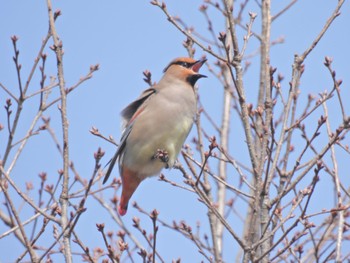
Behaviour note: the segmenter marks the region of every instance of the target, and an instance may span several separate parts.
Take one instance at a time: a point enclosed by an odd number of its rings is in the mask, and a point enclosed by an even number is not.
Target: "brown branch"
[[[338,164],[336,156],[335,149],[334,145],[332,145],[330,149],[331,153],[331,159],[333,164],[333,168],[332,173],[334,179],[335,189],[337,201],[337,206],[342,208],[343,204],[343,199],[342,201],[340,182],[338,168]],[[341,255],[342,255],[341,251],[343,236],[344,226],[345,220],[344,215],[344,211],[339,211],[338,216],[338,223],[337,238],[335,254],[335,261],[337,262],[341,262]],[[328,135],[328,139],[331,140],[332,131],[331,130],[330,124],[327,104],[323,102],[323,106],[325,114],[327,131]]]
[[[149,246],[153,248],[151,240],[151,238],[147,236],[147,232],[141,227],[140,223],[140,219],[136,217],[135,217],[132,219],[133,223],[133,227],[139,231],[142,235],[148,244]],[[156,253],[151,257],[154,258],[154,261],[151,261],[154,263],[155,261],[155,255],[157,256],[159,260],[163,263],[165,263],[164,259],[161,256],[157,250],[153,250],[153,253]],[[137,204],[135,203],[132,205],[137,208]],[[149,214],[147,215],[151,218],[152,216]]]
[[[195,192],[194,190],[184,186],[178,184],[174,182],[167,179],[164,175],[164,174],[161,173],[158,180],[164,182],[169,183],[171,185],[179,188],[193,193]]]
[[[0,82],[0,87],[14,100],[15,100],[17,104],[19,101],[17,97],[5,86],[1,83]]]
[[[121,219],[119,215],[116,211],[116,209],[114,209],[100,196],[96,194],[92,194],[93,198],[104,208],[105,208],[108,213],[111,217],[116,223],[129,237],[138,249],[143,249],[143,247],[139,241],[138,240],[127,227],[123,221]],[[112,200],[115,205],[117,201],[116,199],[114,203],[114,197]],[[82,183],[82,182],[80,179],[79,181]]]
[[[101,148],[97,148],[99,149],[94,153],[95,163],[95,165],[93,173],[90,179],[88,184],[85,188],[85,192],[83,197],[80,202],[77,210],[77,214],[74,221],[69,229],[69,235],[70,235],[77,223],[82,213],[86,211],[86,209],[84,206],[89,195],[90,190],[94,182],[94,180],[99,171],[101,166],[100,163],[101,158],[104,156],[104,150],[103,152]]]
[[[196,186],[195,182],[187,176],[183,175],[187,178],[189,178],[188,180],[188,184],[192,187],[199,196],[201,201],[206,205],[209,210],[213,212],[213,213],[224,226],[234,238],[241,247],[242,249],[246,249],[246,246],[244,242],[236,233],[228,223],[225,218],[221,215],[213,205],[204,192]],[[177,164],[176,168],[175,166],[174,168],[179,169],[183,174],[187,174],[185,170],[181,164]]]
[[[210,170],[206,169],[205,169],[203,170],[220,183],[224,185],[225,185],[226,188],[233,191],[237,193],[240,198],[242,198],[242,196],[244,196],[251,199],[254,199],[254,196],[246,193],[233,186],[229,184],[218,176],[213,173]],[[197,166],[200,168],[202,167],[202,164],[197,161],[192,157],[186,153],[184,152],[182,152],[183,155],[186,161],[188,159],[192,162]],[[183,171],[180,169],[181,165],[179,164],[178,164],[174,166],[175,169],[179,169],[182,173]],[[248,185],[254,192],[254,188],[248,184]],[[231,163],[232,160],[228,162]]]
[[[99,132],[99,130],[95,127],[93,127],[89,130],[91,134],[101,138],[105,140],[110,143],[114,144],[115,146],[119,146],[118,145],[115,141],[112,136],[109,136],[108,138]]]
[[[61,222],[57,218],[52,216],[45,213],[45,209],[42,209],[35,204],[31,199],[24,194],[22,192],[10,177],[6,171],[4,169],[2,165],[0,165],[0,172],[4,175],[6,179],[15,190],[21,198],[27,202],[36,212],[41,214],[42,215],[46,218],[54,222],[59,224]]]
[[[291,0],[291,2],[287,5],[280,11],[276,14],[271,17],[271,20],[272,22],[283,14],[291,8],[298,0]]]
[[[209,185],[208,176],[206,172],[204,172],[203,179],[203,183],[199,180],[204,168],[205,168],[205,164],[210,156],[206,156],[204,151],[203,144],[203,138],[201,120],[201,116],[199,111],[197,111],[196,120],[195,118],[195,123],[197,130],[198,144],[197,142],[199,152],[203,166],[201,166],[201,170],[200,174],[196,178],[197,186],[199,182],[201,185],[202,189],[204,189],[208,199],[212,201],[213,199],[211,188],[205,187]],[[208,211],[208,217],[213,244],[214,258],[218,260],[219,256],[219,251],[217,245],[218,241],[217,236],[217,225],[215,215],[210,211]],[[185,160],[189,167],[193,175],[196,176],[196,173],[193,168],[188,162],[186,158],[185,159]],[[183,173],[184,177],[189,180],[185,175],[187,173]],[[178,168],[181,172],[181,165],[179,165],[180,168]],[[184,156],[184,151],[183,154]]]
[[[12,228],[5,232],[0,235],[0,239],[1,239],[6,236],[7,236],[15,231],[19,229],[18,225],[14,226]],[[25,221],[23,222],[22,223],[23,227],[24,226],[30,223],[34,220],[36,220],[40,215],[41,217],[41,213],[37,213]],[[44,212],[49,209],[47,208],[45,208],[42,211]]]
[[[76,84],[67,89],[63,89],[65,90],[65,96],[66,96],[73,91],[79,86],[87,80],[88,80],[92,77],[92,73],[98,70],[99,69],[99,65],[97,64],[95,65],[90,67],[89,73],[83,77],[82,77],[78,80]],[[60,101],[62,100],[62,95],[60,96],[49,103],[43,106],[42,109],[44,111],[48,108]]]
[[[343,119],[344,125],[349,126],[349,119],[346,114],[345,111],[343,104],[342,99],[340,95],[340,87],[342,83],[342,80],[337,81],[339,80],[336,79],[336,73],[331,67],[332,59],[328,57],[326,57],[324,63],[331,75],[333,83],[334,88],[337,92],[338,99],[341,110],[342,115]]]
[[[87,248],[79,238],[75,231],[73,229],[72,233],[75,239],[72,241],[78,244],[84,252],[84,253],[88,259],[90,263],[96,263],[97,261],[91,256],[88,246]]]
[[[211,50],[211,48],[208,48],[206,47],[200,42],[195,38],[194,38],[192,34],[183,29],[168,12],[166,7],[165,3],[161,3],[157,0],[152,0],[151,3],[153,5],[157,6],[163,11],[167,18],[169,22],[173,24],[178,30],[188,38],[190,39],[196,44],[204,51],[210,54],[220,60],[224,62],[226,61],[226,60]]]
[[[103,224],[96,224],[98,230],[101,234],[103,238],[104,242],[108,252],[108,254],[107,254],[110,259],[113,263],[116,263],[120,261],[118,260],[116,260],[114,255],[113,250],[110,244],[109,245],[106,237],[106,236],[104,232],[104,227],[106,226],[102,223]]]
[[[6,202],[9,206],[12,213],[16,221],[17,225],[18,226],[25,245],[28,250],[30,255],[31,261],[35,263],[39,262],[36,254],[27,236],[18,213],[12,201],[12,199],[9,193],[8,192],[8,184],[6,184],[4,180],[3,182],[0,182],[0,187],[5,196]],[[2,166],[0,166],[2,174],[8,179],[7,175],[4,171]]]
[[[152,246],[153,252],[152,262],[155,263],[156,263],[156,239],[158,230],[158,226],[156,225],[157,221],[157,219],[159,212],[155,209],[151,212],[150,217],[152,221],[153,227],[153,242]]]
[[[297,60],[299,64],[303,63],[306,58],[316,46],[321,39],[327,31],[332,23],[340,14],[340,10],[345,1],[346,0],[339,0],[336,7],[333,12],[331,16],[329,17],[324,26],[317,37],[316,37],[312,43],[304,52],[300,57],[299,55]]]
[[[286,132],[288,132],[294,128],[300,125],[302,121],[303,121],[309,116],[317,109],[322,106],[322,103],[332,98],[335,90],[335,88],[333,88],[330,93],[326,93],[326,92],[320,94],[320,98],[317,102],[314,107],[313,107],[307,112],[303,112],[303,113],[299,119],[298,119],[291,125],[287,128],[286,127]]]
[[[51,0],[47,0],[47,5],[49,20],[49,26],[51,35],[53,39],[54,44],[52,48],[55,51],[57,63],[57,76],[59,85],[60,93],[61,106],[60,107],[61,119],[63,138],[63,178],[62,189],[59,201],[61,206],[61,228],[64,230],[63,235],[63,239],[64,247],[63,245],[65,260],[68,263],[72,263],[72,254],[70,240],[70,234],[68,222],[68,207],[69,205],[68,200],[69,172],[69,150],[68,129],[67,108],[67,104],[64,74],[63,69],[63,45],[57,34],[55,24],[55,19],[61,13],[57,10],[53,15]]]

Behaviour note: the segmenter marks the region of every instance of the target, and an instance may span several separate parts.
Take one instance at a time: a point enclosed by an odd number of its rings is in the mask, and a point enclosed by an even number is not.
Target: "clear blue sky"
[[[70,157],[81,177],[88,179],[92,174],[94,162],[93,154],[100,145],[106,153],[102,163],[106,163],[114,153],[115,147],[89,133],[89,129],[95,125],[104,135],[112,135],[118,140],[120,135],[119,112],[148,85],[142,81],[142,72],[146,69],[151,70],[154,81],[158,81],[162,74],[163,69],[173,58],[187,55],[181,43],[185,38],[166,19],[161,10],[149,4],[149,1],[54,1],[54,9],[61,9],[62,15],[56,24],[64,46],[64,68],[67,88],[76,83],[80,77],[87,73],[90,65],[100,63],[100,69],[93,78],[84,84],[68,97],[68,113],[70,124]],[[23,71],[23,77],[27,76],[44,37],[48,29],[47,9],[44,1],[5,1],[0,10],[0,82],[15,92],[18,84],[12,59],[13,51],[10,36],[15,35],[19,36],[18,44]],[[338,1],[317,1],[308,0],[298,2],[283,16],[275,21],[272,27],[272,41],[283,36],[286,43],[272,47],[271,64],[286,77],[284,89],[288,89],[294,54],[304,51],[321,29]],[[350,82],[349,65],[350,58],[349,43],[350,6],[346,3],[340,16],[306,62],[306,72],[301,84],[302,95],[310,93],[316,95],[324,90],[331,90],[331,78],[323,64],[324,56],[334,57],[333,66],[339,77],[344,80],[343,89],[349,98],[348,86]],[[206,209],[200,205],[194,195],[167,185],[153,178],[144,182],[130,201],[136,201],[147,211],[158,209],[162,219],[186,220],[194,229],[198,220],[203,222],[202,234],[208,231],[206,219]],[[37,183],[37,174],[45,170],[50,178],[56,178],[60,163],[60,157],[49,137],[45,134],[32,138],[11,175],[22,187],[27,180]],[[167,263],[180,257],[185,262],[198,262],[203,259],[191,242],[183,239],[179,235],[161,227],[158,235],[158,248]],[[83,215],[77,230],[81,235],[82,240],[91,248],[103,244],[94,224],[104,222],[108,230],[119,231],[106,213],[94,201],[89,200],[86,205],[88,209]],[[205,21],[198,9],[203,1],[169,0],[167,4],[170,13],[179,16],[190,25],[195,26],[201,34],[208,35]],[[210,77],[199,81],[201,98],[208,111],[219,122],[221,106],[221,87],[204,67],[203,73]],[[252,68],[245,77],[248,98],[252,103],[256,102],[256,91],[258,87],[258,58],[254,58]],[[9,236],[0,240],[1,251],[8,247],[7,253],[1,253],[0,262],[12,262],[23,248]],[[25,107],[24,117],[19,124],[20,130],[17,139],[21,138],[30,123],[37,106],[37,100]],[[55,57],[51,50],[45,49],[49,56],[46,73],[55,76]],[[224,31],[222,18],[213,10],[212,14],[216,32]],[[131,207],[124,218],[127,226],[132,229],[132,217],[141,215]],[[228,237],[225,254],[227,259],[233,255],[237,245]],[[164,172],[170,179],[181,183],[182,179],[178,171],[168,170]],[[59,121],[58,108],[54,107],[44,115],[51,117],[53,123]],[[260,16],[258,6],[252,1],[243,18],[248,21],[248,11],[256,12]],[[272,1],[274,14],[290,1]],[[241,149],[234,148],[237,139],[233,137],[230,144],[232,156],[239,156]],[[257,47],[257,41],[252,38],[246,53],[254,52]],[[39,89],[38,73],[32,82],[31,91]],[[142,217],[142,225],[151,230],[150,219]],[[0,123],[6,124],[5,110],[0,111]],[[0,102],[3,106],[7,96],[1,89],[0,94]],[[235,126],[231,127],[232,135],[240,138],[241,131],[235,132]],[[0,141],[4,141],[7,135],[4,129],[0,134]],[[107,199],[113,195],[112,190],[102,193]],[[248,163],[247,155],[242,154],[241,162]],[[330,114],[338,114],[340,110],[330,108]],[[4,225],[0,223],[0,234],[7,230]],[[203,55],[202,51],[197,47],[196,57]],[[260,33],[258,20],[253,29]],[[25,208],[22,215],[29,215],[30,210]],[[59,126],[52,124],[60,137]],[[36,188],[32,193],[34,200],[38,192]],[[212,63],[216,60],[208,55],[209,62]],[[348,113],[350,105],[345,105]],[[146,243],[140,238],[146,247]]]

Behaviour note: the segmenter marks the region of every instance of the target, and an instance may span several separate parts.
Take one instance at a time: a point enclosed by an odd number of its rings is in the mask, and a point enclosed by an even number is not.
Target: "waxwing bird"
[[[190,131],[193,124],[197,108],[194,87],[197,80],[205,76],[198,73],[201,67],[207,59],[197,60],[190,58],[176,58],[164,70],[164,74],[159,83],[151,87],[143,92],[138,99],[128,105],[121,113],[123,120],[123,130],[119,147],[113,158],[111,160],[103,182],[107,181],[117,160],[119,165],[119,170],[122,181],[122,193],[118,208],[119,215],[125,215],[128,207],[128,202],[141,181],[148,177],[159,174],[162,168],[171,168],[174,164],[184,142]]]

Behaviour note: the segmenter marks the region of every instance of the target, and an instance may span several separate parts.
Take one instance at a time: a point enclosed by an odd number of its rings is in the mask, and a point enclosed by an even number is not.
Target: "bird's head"
[[[180,57],[173,60],[164,70],[164,74],[167,75],[175,77],[187,82],[192,86],[194,86],[197,80],[201,78],[206,76],[198,73],[203,64],[207,61],[205,60],[207,59],[195,60],[191,58],[184,57]]]

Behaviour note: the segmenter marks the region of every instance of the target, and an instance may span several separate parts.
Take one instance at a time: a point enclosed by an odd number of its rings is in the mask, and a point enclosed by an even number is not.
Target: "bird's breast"
[[[127,166],[131,166],[139,170],[140,174],[144,174],[145,177],[160,173],[158,172],[167,165],[159,160],[154,160],[153,156],[160,150],[166,151],[169,159],[169,166],[173,165],[190,130],[193,124],[196,108],[196,102],[193,90],[189,90],[190,92],[185,95],[177,92],[172,94],[159,92],[151,99],[146,107],[135,120],[131,131],[127,140],[123,160]]]

